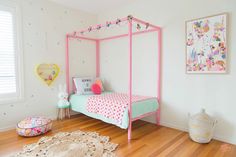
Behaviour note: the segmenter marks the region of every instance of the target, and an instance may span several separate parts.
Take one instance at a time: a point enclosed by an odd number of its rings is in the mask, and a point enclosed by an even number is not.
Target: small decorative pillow
[[[104,91],[102,80],[100,78],[96,78],[94,82],[95,83],[100,86],[102,92],[103,91]]]
[[[91,77],[81,78],[78,77],[73,79],[74,81],[74,82],[76,89],[76,93],[78,94],[82,94],[80,95],[85,94],[92,94],[91,87],[92,83],[93,85],[94,80],[95,79]]]
[[[29,137],[40,135],[45,133],[52,129],[52,120],[44,117],[40,117],[40,116],[38,117],[28,117],[19,122],[16,127],[17,132],[20,136],[24,136]]]
[[[95,83],[91,86],[92,93],[93,92],[95,94],[101,94],[102,90],[101,92],[101,88],[99,84]]]

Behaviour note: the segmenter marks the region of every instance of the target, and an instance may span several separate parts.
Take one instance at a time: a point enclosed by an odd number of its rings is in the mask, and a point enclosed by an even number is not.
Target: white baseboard
[[[188,128],[181,126],[180,126],[166,122],[161,121],[160,125],[171,128],[178,130],[185,131],[183,132],[188,132]]]
[[[11,125],[4,127],[0,128],[0,132],[2,132],[12,130],[16,128],[16,125]]]
[[[183,132],[188,132],[188,128],[181,126],[180,126],[166,122],[161,121],[163,122],[159,123],[163,126],[171,128],[178,130],[185,131]],[[220,137],[216,135],[214,135],[213,139],[224,142],[228,143],[233,144],[235,145],[236,143],[234,141],[224,138]]]
[[[230,140],[225,138],[220,137],[216,135],[212,138],[219,141],[223,141],[223,142],[231,144],[236,145],[235,141]]]
[[[2,132],[12,130],[16,128],[17,122],[16,124],[8,125],[10,126],[2,127],[0,128],[0,132]],[[58,118],[55,116],[44,116],[53,120],[56,120]]]
[[[0,133],[1,132],[12,130],[16,128],[16,124],[13,124],[5,127],[1,127],[0,129]],[[53,116],[47,116],[45,117],[49,118],[53,120],[56,120],[57,118],[55,115]],[[81,113],[75,112],[71,112],[71,115],[76,115]]]
[[[178,130],[185,131],[183,132],[188,132],[188,128],[187,128],[183,126],[176,125],[168,122],[161,121],[160,125],[161,124],[163,126],[171,128]],[[228,143],[232,144],[236,144],[236,143],[233,143],[235,142],[225,138],[223,138],[216,135],[212,138],[214,139]],[[15,129],[16,125],[11,125],[4,127],[0,128],[0,132],[2,132],[10,130]],[[52,118],[50,119],[55,120],[58,118],[55,116],[51,116],[47,118]],[[72,115],[81,114],[77,112],[72,112],[71,115]],[[151,123],[155,123],[156,122],[145,120],[143,120]]]
[[[72,116],[75,115],[80,114],[82,113],[71,111],[70,115]]]

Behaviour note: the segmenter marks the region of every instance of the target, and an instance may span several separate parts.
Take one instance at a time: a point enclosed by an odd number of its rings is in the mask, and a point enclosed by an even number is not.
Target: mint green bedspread
[[[88,99],[91,95],[80,95],[74,94],[70,96],[70,101],[72,110],[78,112],[82,113],[90,117],[101,120],[107,123],[113,124],[121,128],[126,129],[128,128],[129,119],[128,114],[128,108],[126,109],[122,119],[122,123],[120,124],[118,124],[115,120],[107,118],[102,115],[94,113],[89,112],[86,110],[86,106]],[[134,118],[146,113],[155,111],[157,110],[159,105],[158,104],[157,100],[153,98],[154,99],[148,99],[143,101],[135,102],[133,103],[132,108],[132,118]],[[107,92],[103,92],[102,94],[109,93]]]

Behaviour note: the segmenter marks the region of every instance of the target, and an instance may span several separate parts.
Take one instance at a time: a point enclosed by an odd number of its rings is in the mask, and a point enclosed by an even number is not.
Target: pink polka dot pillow
[[[24,119],[17,124],[16,129],[17,133],[21,136],[31,137],[32,136],[37,136],[45,133],[51,130],[52,126],[52,120],[44,117],[28,117]]]

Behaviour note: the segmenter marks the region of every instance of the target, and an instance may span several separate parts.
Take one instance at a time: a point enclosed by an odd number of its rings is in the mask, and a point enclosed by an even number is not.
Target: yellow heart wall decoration
[[[38,77],[39,75],[39,78],[45,82],[49,87],[57,77],[60,71],[60,68],[55,64],[40,64],[36,66],[36,73]]]

